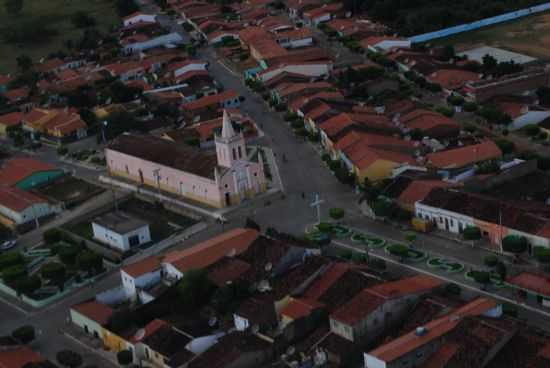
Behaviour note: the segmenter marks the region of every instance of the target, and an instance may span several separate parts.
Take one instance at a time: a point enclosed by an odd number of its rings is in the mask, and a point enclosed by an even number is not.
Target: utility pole
[[[160,168],[157,168],[153,170],[154,175],[157,181],[157,186],[158,196],[159,202],[162,202],[161,197],[161,193],[160,182],[161,178],[160,173]]]
[[[321,203],[322,205],[325,201],[320,199],[320,197],[318,193],[317,195],[316,193],[314,202],[311,203],[311,207],[316,208],[317,216],[317,223],[319,224],[321,221]]]

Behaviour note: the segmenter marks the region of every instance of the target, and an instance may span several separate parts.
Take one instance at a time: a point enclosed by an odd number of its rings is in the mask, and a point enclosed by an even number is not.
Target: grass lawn
[[[542,13],[517,20],[479,29],[474,31],[464,33],[432,41],[430,43],[442,45],[451,44],[457,46],[457,50],[464,49],[476,45],[484,44],[489,46],[498,47],[544,59],[550,59],[550,13]]]
[[[0,1],[0,29],[12,27],[19,22],[40,22],[58,33],[46,42],[37,44],[11,45],[0,41],[0,73],[14,72],[16,67],[16,57],[21,54],[28,54],[35,62],[53,52],[65,49],[64,42],[70,39],[77,40],[84,31],[72,25],[71,18],[74,13],[82,11],[96,19],[97,27],[104,31],[119,23],[119,19],[114,8],[115,1],[111,0],[25,0],[22,14],[16,17],[7,14],[4,3]]]

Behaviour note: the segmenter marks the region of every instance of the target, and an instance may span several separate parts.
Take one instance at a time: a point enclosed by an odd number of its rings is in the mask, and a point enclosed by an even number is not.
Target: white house
[[[152,256],[122,268],[120,272],[123,288],[127,298],[134,300],[136,297],[139,289],[145,289],[160,283],[162,278],[161,271],[161,263],[158,257]]]
[[[133,24],[140,23],[155,23],[156,21],[156,15],[152,14],[146,14],[138,12],[136,12],[124,18],[123,19],[123,23],[124,27],[127,27]]]
[[[174,78],[178,78],[188,72],[193,71],[202,71],[206,70],[208,66],[208,62],[196,60],[190,60],[186,61],[169,66],[170,73],[173,73]]]
[[[411,40],[404,39],[388,36],[372,36],[360,41],[360,44],[363,49],[368,50],[375,52],[387,52],[393,49],[400,48],[410,48],[411,44]]]
[[[263,82],[266,82],[270,80],[283,72],[299,74],[311,77],[320,77],[327,76],[331,72],[333,65],[331,61],[319,61],[317,62],[299,62],[282,64],[266,69],[258,74],[258,78]]]
[[[12,224],[14,226],[22,225],[36,220],[36,219],[60,212],[60,209],[50,205],[48,201],[33,194],[22,190],[16,187],[0,187],[0,218],[4,218],[6,223]]]
[[[183,43],[184,41],[183,37],[177,32],[167,34],[142,42],[138,42],[126,45],[124,48],[124,53],[132,53],[144,51],[154,48],[161,47],[175,47],[175,46]]]
[[[132,247],[140,245],[151,241],[151,237],[148,223],[132,217],[127,214],[120,212],[111,212],[94,219],[92,223],[93,233],[93,237],[101,242],[123,251],[127,251]]]

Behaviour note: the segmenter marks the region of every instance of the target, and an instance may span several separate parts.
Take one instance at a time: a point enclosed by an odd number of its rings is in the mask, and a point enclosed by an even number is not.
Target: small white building
[[[126,297],[132,300],[136,298],[139,290],[151,287],[160,283],[162,278],[161,273],[161,262],[156,256],[152,256],[124,267],[120,271],[122,284]]]
[[[92,223],[93,233],[94,239],[123,251],[127,251],[132,247],[140,245],[151,241],[149,226],[146,222],[128,215],[122,212],[112,212],[96,218]]]

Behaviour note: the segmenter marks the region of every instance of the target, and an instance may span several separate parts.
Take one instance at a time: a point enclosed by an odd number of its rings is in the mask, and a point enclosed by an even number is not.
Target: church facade
[[[150,187],[175,196],[199,202],[215,208],[222,208],[241,203],[245,199],[251,198],[266,191],[267,185],[262,158],[259,153],[255,160],[247,156],[246,144],[242,133],[235,132],[228,115],[224,110],[221,134],[215,137],[216,153],[208,152],[149,135],[133,134],[124,134],[115,139],[105,150],[107,165],[110,174],[114,177],[118,177],[140,186]]]

